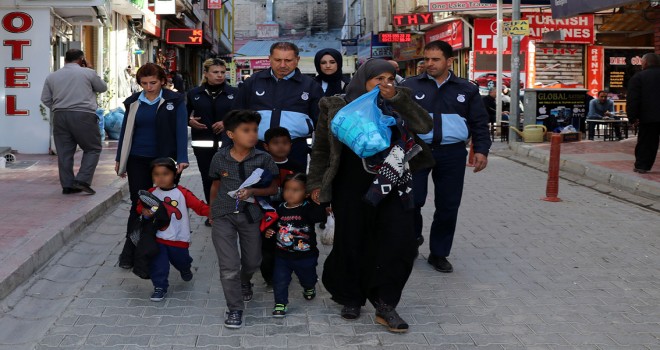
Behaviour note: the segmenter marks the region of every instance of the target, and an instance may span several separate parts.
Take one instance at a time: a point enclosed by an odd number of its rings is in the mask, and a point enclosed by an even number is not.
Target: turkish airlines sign
[[[446,42],[450,44],[453,49],[460,49],[465,47],[464,34],[464,25],[462,20],[456,20],[451,22],[445,23],[426,32],[425,37],[427,43],[432,41],[441,40]]]
[[[594,15],[583,15],[566,19],[557,20],[553,19],[551,15],[533,14],[526,14],[522,16],[529,21],[530,35],[524,38],[521,43],[521,47],[525,47],[527,40],[542,40],[544,33],[552,31],[561,31],[565,34],[565,38],[560,42],[564,43],[587,44],[592,44],[595,38],[594,29]],[[488,52],[498,50],[496,43],[497,23],[495,19],[478,19],[474,19],[474,46],[476,51]],[[504,37],[504,54],[510,54],[511,41],[511,37]]]
[[[397,14],[393,15],[392,25],[396,27],[399,26],[407,26],[422,25],[431,24],[435,21],[432,13],[411,13],[409,14]]]

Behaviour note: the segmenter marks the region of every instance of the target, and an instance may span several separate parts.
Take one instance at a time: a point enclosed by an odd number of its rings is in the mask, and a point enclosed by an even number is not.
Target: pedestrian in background
[[[387,62],[391,64],[395,69],[396,74],[395,77],[395,84],[398,85],[405,79],[403,77],[399,75],[400,69],[399,63],[393,60],[388,60]]]
[[[70,49],[65,54],[65,64],[63,68],[52,73],[46,78],[42,92],[41,99],[42,103],[50,109],[53,116],[53,135],[58,158],[59,177],[63,194],[71,194],[83,191],[90,194],[96,193],[91,186],[96,167],[102,150],[102,146],[98,118],[95,112],[98,107],[96,94],[107,91],[107,84],[98,76],[94,70],[87,68],[83,51],[76,49]],[[73,165],[77,146],[81,147],[83,154],[78,174],[74,176]]]
[[[453,271],[453,267],[447,258],[450,254],[454,236],[463,189],[467,154],[466,146],[469,137],[471,136],[475,154],[475,163],[474,172],[481,172],[487,165],[487,158],[491,142],[488,125],[489,119],[477,86],[464,79],[457,77],[451,70],[454,58],[451,45],[443,41],[434,41],[427,44],[424,49],[424,57],[426,73],[405,80],[402,85],[413,90],[415,100],[433,116],[433,132],[421,136],[431,149],[435,163],[434,167],[413,174],[415,186],[414,196],[416,201],[415,228],[419,245],[423,243],[422,229],[423,225],[421,209],[425,202],[428,190],[428,175],[433,174],[435,210],[430,232],[430,254],[427,261],[438,271],[448,273]]]
[[[263,149],[261,144],[264,140],[265,132],[272,127],[281,126],[289,130],[292,140],[291,158],[306,167],[309,150],[307,140],[312,134],[318,115],[319,108],[318,103],[323,93],[320,85],[311,78],[301,73],[297,67],[300,59],[298,46],[289,42],[276,42],[270,48],[270,53],[269,57],[271,68],[255,73],[243,83],[239,90],[236,102],[235,109],[248,109],[256,111],[262,116],[259,128],[259,148]]]
[[[327,48],[317,52],[314,59],[317,75],[314,79],[321,85],[323,92],[323,96],[332,96],[345,93],[345,89],[350,81],[350,78],[344,76],[342,71],[343,63],[343,57],[338,50]]]
[[[637,144],[635,150],[635,162],[633,170],[642,174],[651,171],[656,158],[660,141],[660,114],[658,111],[658,101],[660,101],[660,89],[658,89],[657,84],[660,80],[660,57],[654,53],[647,53],[642,58],[642,70],[634,75],[630,80],[628,85],[627,106],[627,114],[630,122],[634,123],[638,123],[638,133]]]
[[[132,95],[124,101],[125,114],[117,149],[115,171],[119,176],[128,178],[131,205],[127,226],[127,236],[134,220],[139,219],[139,215],[136,211],[139,190],[147,190],[153,186],[151,171],[151,162],[157,158],[168,157],[177,160],[177,184],[181,173],[188,166],[187,143],[187,115],[183,95],[164,88],[168,78],[163,68],[153,63],[146,63],[136,72],[136,79],[144,91]],[[135,247],[130,239],[126,239],[125,245],[119,258],[119,266],[129,270],[133,265],[133,254]]]
[[[201,85],[190,90],[187,94],[187,101],[186,105],[189,119],[188,124],[191,128],[192,146],[198,165],[201,176],[206,202],[210,203],[210,190],[212,181],[209,177],[210,166],[212,159],[221,142],[224,147],[230,145],[230,140],[226,135],[223,122],[224,117],[232,108],[238,89],[227,84],[225,80],[227,70],[225,61],[219,58],[207,59],[203,64],[203,77]],[[210,223],[207,219],[205,225],[211,227]]]
[[[426,72],[425,65],[425,64],[424,60],[420,60],[422,61],[417,62],[416,67],[416,75],[418,75],[422,74]]]
[[[587,119],[596,119],[600,120],[610,118],[619,120],[620,119],[614,115],[614,102],[609,98],[606,91],[600,90],[597,95],[598,99],[592,99],[589,104]],[[595,124],[592,122],[588,122],[588,140],[594,140]],[[622,140],[621,130],[619,124],[615,124],[613,127],[618,141]]]
[[[362,305],[368,300],[376,307],[376,320],[393,332],[406,332],[409,326],[397,313],[395,309],[399,303],[403,289],[410,275],[417,252],[414,236],[413,205],[406,194],[411,191],[394,189],[386,193],[380,193],[381,185],[373,186],[375,179],[382,179],[379,172],[367,171],[363,160],[347,146],[343,145],[330,129],[330,124],[339,110],[362,95],[379,85],[380,93],[378,106],[384,114],[395,117],[398,126],[392,128],[393,133],[392,142],[398,146],[400,141],[405,141],[404,150],[416,148],[410,133],[428,133],[432,127],[431,119],[427,112],[413,101],[409,89],[394,88],[396,71],[390,63],[379,58],[368,61],[360,67],[347,88],[345,97],[324,97],[320,102],[321,112],[315,135],[308,180],[308,188],[311,192],[311,199],[318,204],[331,202],[336,221],[334,244],[331,252],[325,261],[322,279],[333,300],[342,306],[341,317],[351,320],[359,317]],[[364,199],[367,195],[380,192],[379,201],[367,203]],[[381,160],[378,164],[384,169],[390,169],[390,164]],[[403,177],[406,173],[406,161],[401,161]],[[412,179],[404,179],[405,186],[412,186]],[[382,152],[373,157],[380,159],[387,159]]]

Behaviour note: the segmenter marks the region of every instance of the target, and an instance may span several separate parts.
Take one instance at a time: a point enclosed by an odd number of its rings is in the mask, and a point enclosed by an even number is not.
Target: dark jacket
[[[265,132],[270,128],[280,126],[288,129],[293,139],[307,137],[314,131],[314,124],[318,118],[319,108],[318,103],[323,93],[320,85],[311,78],[303,74],[297,69],[292,77],[286,80],[282,79],[276,80],[271,74],[271,69],[267,69],[254,74],[243,83],[239,89],[234,108],[239,109],[249,109],[259,112],[262,118],[259,128],[259,139],[263,141]]]
[[[185,115],[177,116],[177,112],[182,103],[184,103],[184,95],[178,93],[164,88],[157,112],[156,121],[158,154],[157,157],[169,157],[174,159],[178,162],[188,162],[187,153],[183,154],[178,154],[177,149],[177,128],[187,128],[187,119]],[[129,154],[132,141],[135,116],[136,111],[139,104],[138,98],[142,92],[136,92],[124,101],[126,112],[120,135],[116,159],[120,163],[119,170],[119,174],[125,173],[125,165]],[[126,138],[127,132],[130,137]]]
[[[338,171],[343,144],[330,132],[330,124],[337,112],[347,104],[343,97],[323,97],[320,102],[320,115],[315,134],[315,140],[313,145],[307,184],[308,190],[321,189],[319,201],[324,202],[330,202],[332,198],[332,183]],[[429,113],[411,99],[411,91],[405,88],[396,87],[397,94],[392,99],[387,101],[405,121],[408,129],[412,134],[427,133],[433,129],[432,120]],[[410,160],[411,171],[432,167],[434,163],[430,149],[420,140],[416,139],[423,149],[423,151]]]
[[[204,85],[193,88],[186,95],[187,100],[186,105],[189,117],[197,117],[201,118],[199,122],[207,126],[206,130],[191,129],[191,137],[193,141],[202,140],[208,140],[215,141],[214,144],[217,148],[218,141],[221,141],[221,135],[216,135],[211,128],[213,124],[224,119],[225,115],[231,110],[238,92],[237,88],[230,86],[226,83],[223,83],[222,90],[214,99],[207,90]]]
[[[142,218],[141,216],[129,217],[129,234],[135,231],[139,231],[139,240],[134,251],[133,261],[134,261],[133,273],[141,278],[146,279],[150,278],[149,274],[152,261],[159,254],[159,248],[156,239],[156,235],[158,230],[170,224],[170,218],[165,206],[160,205],[151,219]]]
[[[448,81],[438,88],[436,81],[424,73],[404,80],[401,85],[412,90],[415,101],[433,115],[434,125],[433,134],[425,138],[425,135],[420,135],[427,143],[452,143],[450,133],[462,124],[467,126],[468,136],[472,138],[475,153],[488,155],[491,142],[488,123],[489,119],[477,86],[464,79],[458,77],[452,72]],[[452,114],[460,116],[460,120],[451,117],[443,120],[442,114]],[[453,123],[450,125],[442,125],[449,122]],[[459,142],[455,139],[454,143]]]
[[[660,65],[648,68],[633,75],[628,84],[627,105],[627,115],[631,123],[639,120],[640,123],[660,123],[660,114],[658,111],[658,101],[660,101],[660,90],[657,85],[660,80]]]

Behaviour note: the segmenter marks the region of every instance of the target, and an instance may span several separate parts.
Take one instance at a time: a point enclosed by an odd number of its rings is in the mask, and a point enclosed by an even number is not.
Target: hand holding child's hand
[[[272,229],[267,229],[265,232],[265,237],[267,238],[271,238],[275,233],[276,232]]]

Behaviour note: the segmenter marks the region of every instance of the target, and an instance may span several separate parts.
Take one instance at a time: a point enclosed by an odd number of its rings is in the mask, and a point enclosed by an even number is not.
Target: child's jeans
[[[314,288],[317,282],[318,278],[316,270],[318,256],[314,256],[298,259],[292,259],[276,256],[275,260],[273,278],[273,288],[275,303],[288,305],[288,288],[292,278],[292,271],[296,274],[303,288],[308,289]]]
[[[159,251],[158,255],[154,259],[151,264],[150,277],[155,288],[163,288],[166,292],[169,286],[168,279],[170,268],[170,262],[179,272],[188,272],[191,268],[191,264],[193,260],[189,253],[188,248],[181,248],[158,243]]]

